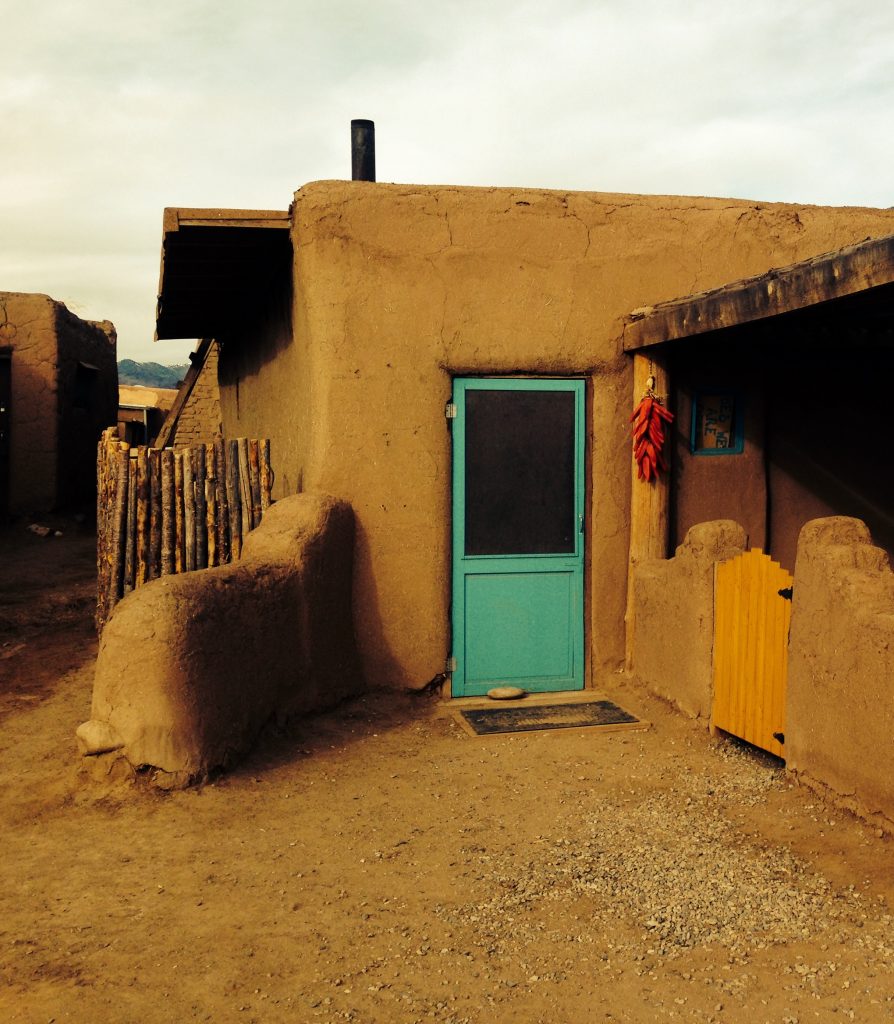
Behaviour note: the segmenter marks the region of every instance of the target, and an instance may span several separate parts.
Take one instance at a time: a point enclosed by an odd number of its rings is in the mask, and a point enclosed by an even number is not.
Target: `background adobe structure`
[[[59,509],[89,508],[95,500],[96,444],[103,428],[117,423],[118,391],[115,327],[108,321],[93,322],[80,319],[59,302],[43,294],[0,292],[0,372],[8,383],[3,426],[5,452],[0,453],[0,515],[38,513]]]

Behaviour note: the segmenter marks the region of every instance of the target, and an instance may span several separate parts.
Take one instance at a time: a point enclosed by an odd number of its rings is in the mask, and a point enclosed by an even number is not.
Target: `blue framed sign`
[[[722,455],[741,454],[744,449],[744,404],[740,395],[735,391],[719,389],[704,389],[693,394],[690,446],[691,453],[699,455]]]

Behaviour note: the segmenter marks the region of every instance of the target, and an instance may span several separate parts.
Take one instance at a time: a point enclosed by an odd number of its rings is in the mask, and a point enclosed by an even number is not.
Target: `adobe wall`
[[[174,439],[174,448],[191,447],[211,442],[221,433],[221,411],[218,378],[219,347],[216,341],[210,345],[205,361],[186,402],[178,417]]]
[[[10,424],[9,511],[15,513],[48,511],[56,503],[56,457],[58,426],[56,411],[57,395],[56,362],[57,350],[55,303],[48,295],[0,292],[0,348],[12,349],[11,370],[12,398]]]
[[[740,555],[747,547],[746,533],[739,523],[725,520],[702,523],[691,528],[671,559],[642,561],[634,569],[633,595],[634,605],[634,637],[631,669],[635,678],[659,696],[673,703],[689,716],[710,720],[713,696],[714,586],[715,564]]]
[[[788,768],[847,797],[858,812],[883,815],[894,828],[894,786],[891,781],[890,759],[894,720],[891,682],[894,677],[894,577],[886,553],[873,545],[870,533],[860,519],[833,517],[811,521],[801,530],[798,546],[791,621],[785,750]]]
[[[247,535],[241,560],[227,565],[156,579],[126,596],[116,607],[103,632],[96,667],[90,720],[77,729],[83,755],[124,757],[135,768],[150,766],[163,774],[155,781],[168,787],[186,785],[229,763],[248,749],[268,722],[331,707],[362,689],[351,621],[351,564],[353,517],[348,505],[326,496],[303,494],[275,503],[265,514],[262,524]]]
[[[291,338],[251,339],[251,352],[243,357],[222,353],[222,411],[227,434],[271,435],[281,487],[322,489],[350,500],[357,518],[355,604],[358,639],[368,680],[372,685],[420,685],[441,670],[449,650],[450,554],[450,434],[443,413],[454,374],[580,375],[588,380],[588,425],[592,486],[587,529],[589,639],[593,682],[623,662],[630,474],[627,417],[632,404],[631,363],[621,350],[622,319],[634,308],[710,288],[894,230],[894,212],[759,204],[731,200],[372,184],[359,182],[317,182],[298,191],[293,208],[295,279]],[[242,357],[247,372],[240,376],[233,368]]]

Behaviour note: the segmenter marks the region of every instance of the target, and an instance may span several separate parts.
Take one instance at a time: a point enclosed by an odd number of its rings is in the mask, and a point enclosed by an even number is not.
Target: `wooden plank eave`
[[[165,208],[163,219],[163,232],[169,233],[185,227],[239,227],[289,229],[291,224],[289,211],[272,210],[209,208]]]
[[[697,335],[802,309],[894,282],[894,235],[854,245],[789,267],[774,269],[758,277],[734,282],[716,289],[635,311],[629,317],[623,330],[623,350],[632,352],[671,340]]]
[[[235,286],[248,284],[264,260],[280,259],[289,245],[291,218],[289,211],[182,208],[165,208],[163,216],[163,234],[156,305],[155,340],[200,337],[214,334],[224,314],[212,315],[213,307],[225,308],[226,296]]]

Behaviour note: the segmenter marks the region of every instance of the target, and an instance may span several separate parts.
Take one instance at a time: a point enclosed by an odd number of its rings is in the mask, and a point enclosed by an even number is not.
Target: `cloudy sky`
[[[889,206],[894,202],[894,5],[887,0],[419,0],[209,0],[0,0],[3,45],[0,63],[0,290],[47,292],[86,318],[114,320],[119,332],[119,357],[181,362],[191,344],[151,342],[164,206],[287,208],[295,189],[310,180],[350,177],[349,121],[360,116],[376,121],[379,181],[549,187],[565,189],[725,196],[825,204]]]

